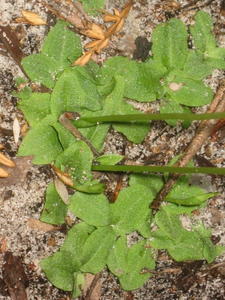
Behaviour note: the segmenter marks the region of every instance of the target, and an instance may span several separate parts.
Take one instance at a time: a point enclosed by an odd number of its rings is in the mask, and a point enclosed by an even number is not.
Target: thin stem
[[[92,165],[92,170],[95,171],[119,172],[123,172],[144,173],[164,173],[185,174],[195,173],[210,174],[225,175],[225,168],[209,167],[184,167],[162,166],[146,166],[138,165],[140,166],[134,165]]]
[[[151,113],[146,114],[142,114],[122,115],[110,115],[104,116],[86,117],[82,117],[78,120],[88,121],[86,122],[94,123],[98,123],[119,122],[134,122],[145,123],[154,120],[189,120],[187,121],[200,120],[221,119],[225,118],[225,113],[223,112],[216,112],[214,113],[195,114],[191,113],[178,113],[150,114]]]

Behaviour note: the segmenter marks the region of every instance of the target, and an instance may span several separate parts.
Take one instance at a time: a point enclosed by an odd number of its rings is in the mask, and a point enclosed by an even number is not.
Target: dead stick
[[[90,287],[87,292],[85,298],[85,300],[90,300],[93,292],[96,287],[97,284],[101,276],[101,273],[97,273],[99,274],[96,274],[92,282],[91,283]]]
[[[195,136],[187,148],[182,156],[174,166],[183,167],[189,162],[202,146],[206,141],[209,136],[210,136],[217,121],[217,120],[212,119],[210,120],[205,120],[201,122]],[[207,112],[211,113],[212,112],[223,112],[225,109],[225,79],[220,84],[217,92]],[[179,177],[182,176],[179,174],[173,174],[160,191],[153,202],[151,206],[152,208],[157,209],[159,208],[160,204],[163,200],[169,193]]]
[[[98,151],[91,143],[87,138],[83,136],[79,130],[74,126],[73,125],[70,120],[67,116],[68,113],[65,113],[61,115],[59,119],[60,123],[68,130],[72,133],[74,137],[85,142],[91,150],[93,153],[95,157],[101,156],[100,155],[100,153]]]

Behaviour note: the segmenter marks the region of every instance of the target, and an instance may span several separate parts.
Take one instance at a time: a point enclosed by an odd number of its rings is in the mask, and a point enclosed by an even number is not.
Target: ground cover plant
[[[205,260],[211,263],[224,248],[212,244],[210,230],[206,229],[203,224],[195,224],[190,231],[183,227],[179,216],[186,214],[190,216],[192,211],[204,207],[208,198],[212,197],[215,193],[208,193],[196,186],[189,186],[187,174],[180,178],[165,198],[165,203],[156,211],[150,207],[163,185],[163,176],[148,174],[129,174],[128,185],[120,191],[115,202],[111,204],[106,197],[104,184],[93,176],[92,170],[102,165],[104,170],[124,161],[124,157],[117,154],[106,154],[102,152],[104,141],[110,127],[126,136],[128,140],[134,143],[141,143],[151,127],[147,122],[125,123],[117,115],[142,115],[125,98],[146,102],[165,99],[159,113],[190,113],[190,107],[201,106],[212,103],[214,92],[202,81],[216,68],[225,69],[225,49],[218,47],[212,32],[212,21],[209,15],[201,11],[196,14],[195,23],[190,29],[190,33],[180,20],[172,19],[168,22],[157,26],[153,32],[151,56],[147,61],[141,63],[119,56],[107,59],[101,67],[92,61],[82,66],[74,64],[83,54],[79,36],[70,31],[66,22],[58,21],[45,39],[41,52],[24,58],[22,62],[23,67],[30,79],[48,88],[48,92],[44,93],[33,92],[28,86],[17,94],[20,99],[19,106],[30,126],[30,130],[25,137],[18,152],[20,156],[33,155],[33,164],[51,164],[57,176],[76,192],[70,196],[68,203],[63,202],[54,183],[50,183],[46,192],[46,202],[40,220],[52,224],[63,224],[68,211],[72,212],[81,221],[70,229],[63,245],[59,251],[41,261],[41,266],[49,280],[57,287],[66,291],[72,291],[73,297],[77,297],[81,292],[85,273],[99,273],[107,266],[112,273],[117,276],[124,290],[132,290],[142,286],[154,270],[157,259],[157,249],[166,249],[171,257],[176,261],[197,260]],[[96,123],[92,117],[116,116],[117,122]],[[139,241],[130,245],[128,236],[135,231],[139,233]],[[190,49],[187,44],[191,34],[193,45]],[[168,123],[173,126],[178,121],[169,119]],[[183,126],[190,126],[186,121]]]

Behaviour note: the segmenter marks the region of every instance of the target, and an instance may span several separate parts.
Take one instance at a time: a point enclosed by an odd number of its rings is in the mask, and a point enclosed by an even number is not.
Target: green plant
[[[189,49],[187,43],[188,33],[181,20],[173,19],[156,27],[152,39],[153,43],[152,56],[143,64],[124,57],[114,57],[107,60],[102,67],[92,62],[85,66],[71,66],[72,62],[82,54],[79,37],[70,31],[65,22],[59,21],[50,32],[44,42],[41,53],[32,55],[23,59],[22,65],[31,80],[50,88],[49,93],[34,93],[28,86],[16,95],[20,98],[19,106],[31,127],[24,139],[18,152],[18,156],[33,155],[33,164],[51,164],[72,180],[72,186],[76,192],[70,197],[68,206],[62,201],[53,183],[48,186],[45,206],[41,216],[42,221],[53,224],[63,224],[68,210],[80,219],[80,223],[75,225],[70,229],[63,245],[58,252],[42,260],[41,266],[49,279],[55,286],[66,291],[72,291],[74,297],[80,295],[85,273],[98,273],[106,266],[117,276],[123,289],[132,290],[141,287],[150,276],[157,258],[157,249],[166,249],[172,258],[178,261],[206,259],[210,263],[222,252],[222,247],[213,245],[210,238],[212,233],[201,224],[194,225],[191,230],[186,230],[179,219],[182,214],[191,215],[192,211],[205,206],[208,199],[216,193],[206,193],[200,187],[188,185],[188,176],[184,176],[177,181],[176,185],[165,199],[167,203],[154,215],[150,205],[163,184],[163,179],[157,175],[130,174],[127,187],[121,190],[115,203],[109,203],[104,193],[104,185],[93,177],[92,170],[103,167],[93,165],[93,161],[104,164],[103,169],[124,166],[113,166],[124,158],[115,154],[103,154],[102,150],[105,137],[110,127],[123,134],[134,143],[141,143],[149,130],[149,124],[140,122],[144,116],[123,99],[128,98],[143,102],[155,101],[160,98],[164,100],[160,110],[164,113],[185,113],[187,120],[194,119],[188,107],[205,105],[211,102],[213,94],[210,88],[202,80],[216,68],[225,68],[225,49],[217,47],[212,31],[212,22],[208,14],[200,11],[196,14],[195,24],[190,28],[195,49]],[[72,121],[74,125],[85,138],[84,140],[76,139],[58,120],[64,112],[75,112],[81,115],[82,119]],[[132,246],[128,245],[128,235],[135,231],[139,232],[140,240]],[[139,122],[128,124],[123,122],[124,114],[136,118]],[[96,124],[95,115],[99,118],[106,116],[106,123]],[[94,154],[85,139],[96,149]],[[110,118],[117,118],[117,123],[110,123]],[[177,120],[168,120],[172,126]],[[204,114],[200,119],[208,118]],[[172,170],[164,168],[162,172]],[[141,272],[146,268],[150,272]],[[179,119],[179,114],[173,117]],[[154,224],[156,229],[152,230]]]

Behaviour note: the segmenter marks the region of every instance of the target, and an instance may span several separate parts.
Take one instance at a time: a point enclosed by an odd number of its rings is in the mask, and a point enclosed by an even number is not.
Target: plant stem
[[[146,114],[114,115],[101,116],[91,117],[82,117],[78,120],[88,121],[87,122],[94,123],[98,123],[119,122],[132,122],[145,123],[154,120],[170,120],[168,119],[175,120],[186,120],[190,121],[197,120],[202,120],[221,119],[225,118],[225,113],[223,112],[216,112],[214,113],[195,114],[191,113],[177,113],[151,114],[150,113]]]
[[[92,165],[92,170],[95,171],[119,172],[123,172],[144,173],[165,173],[186,174],[190,174],[197,173],[208,174],[225,175],[225,168],[209,167],[184,167],[162,166],[153,166],[131,165]]]

